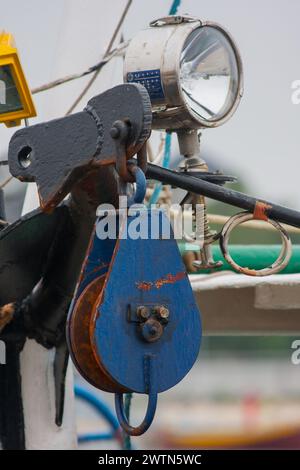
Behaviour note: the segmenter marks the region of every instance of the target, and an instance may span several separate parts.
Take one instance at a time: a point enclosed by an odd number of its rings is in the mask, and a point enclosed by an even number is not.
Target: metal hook
[[[133,162],[129,161],[127,167],[128,165],[128,170],[135,180],[136,186],[134,193],[131,197],[128,198],[128,206],[132,205],[133,204],[141,204],[143,201],[145,197],[147,184],[145,175],[142,169]]]
[[[119,181],[119,194],[127,196],[127,208],[134,204],[141,204],[145,197],[147,184],[145,175],[141,168],[137,166],[134,162],[129,160],[127,163],[127,170],[133,178],[133,182],[135,182],[135,190],[130,189],[130,185],[122,180],[120,177]]]
[[[157,395],[155,384],[155,373],[153,365],[154,356],[145,353],[143,366],[144,372],[145,389],[148,393],[148,402],[146,414],[144,419],[140,425],[136,427],[131,426],[128,421],[124,408],[123,397],[123,393],[115,393],[115,403],[116,413],[121,426],[125,432],[129,435],[134,436],[139,436],[146,432],[152,423],[156,412],[158,393]]]
[[[121,426],[126,433],[132,436],[139,436],[145,433],[151,425],[154,418],[157,404],[157,400],[158,396],[157,393],[150,392],[148,396],[148,404],[146,413],[145,417],[143,421],[139,426],[135,427],[131,426],[128,421],[127,417],[124,410],[123,395],[122,393],[115,393],[115,405],[117,416]]]
[[[242,212],[233,216],[226,222],[221,231],[219,241],[221,250],[225,259],[237,272],[252,276],[265,276],[278,273],[288,265],[292,254],[292,244],[289,236],[286,230],[276,221],[272,219],[266,218],[264,220],[274,226],[279,231],[282,242],[282,247],[279,256],[273,264],[263,269],[257,270],[239,266],[232,258],[229,252],[228,246],[229,238],[231,231],[240,224],[256,218],[251,212]]]

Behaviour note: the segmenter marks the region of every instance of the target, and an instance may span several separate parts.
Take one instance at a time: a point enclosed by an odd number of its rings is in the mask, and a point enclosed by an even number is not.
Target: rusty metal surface
[[[67,323],[67,337],[69,349],[72,359],[79,372],[83,375],[86,380],[94,386],[109,392],[124,392],[128,389],[119,386],[104,369],[98,359],[93,346],[93,319],[97,312],[97,305],[100,300],[109,266],[114,249],[116,241],[112,239],[100,240],[96,235],[96,228],[94,228],[88,246],[82,266],[75,293],[74,298],[69,311]]]
[[[67,326],[69,341],[69,348],[73,362],[80,373],[86,380],[94,386],[108,392],[114,392],[116,389],[116,385],[107,375],[96,360],[91,344],[90,333],[90,324],[93,311],[95,307],[95,303],[101,292],[105,281],[105,275],[94,279],[84,290],[81,294],[69,319]]]
[[[168,284],[174,284],[178,281],[185,278],[186,276],[186,272],[184,271],[180,271],[179,273],[173,274],[170,273],[161,278],[157,279],[156,280],[151,282],[143,281],[136,282],[136,285],[137,289],[145,291],[149,291],[154,288],[159,289],[165,285]]]
[[[253,219],[262,220],[267,221],[268,219],[267,211],[273,207],[271,205],[261,201],[257,201],[253,212]]]
[[[15,304],[13,303],[9,303],[0,308],[0,334],[6,325],[12,321],[15,311]]]

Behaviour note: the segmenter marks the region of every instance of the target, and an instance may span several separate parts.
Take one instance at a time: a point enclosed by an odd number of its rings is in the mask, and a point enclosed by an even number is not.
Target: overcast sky
[[[250,193],[300,209],[300,105],[291,104],[291,85],[294,80],[300,79],[300,0],[206,0],[182,0],[179,13],[188,13],[206,20],[216,21],[228,29],[238,44],[244,64],[244,96],[234,117],[221,128],[203,131],[203,152],[218,161],[219,167],[232,174],[236,173],[247,183]],[[0,0],[0,28],[12,32],[15,37],[30,86],[34,87],[63,75],[83,70],[100,59],[125,4],[125,0],[47,0]],[[35,97],[38,116],[32,123],[62,116],[85,84],[85,78]],[[172,0],[134,0],[123,29],[125,39],[129,39],[137,31],[145,27],[153,19],[167,14]],[[115,84],[122,82],[122,61],[117,59],[103,70],[87,97],[77,109],[82,109],[88,98]],[[0,129],[0,153],[3,159],[12,132],[2,125]],[[16,183],[7,189],[9,193],[17,188]]]

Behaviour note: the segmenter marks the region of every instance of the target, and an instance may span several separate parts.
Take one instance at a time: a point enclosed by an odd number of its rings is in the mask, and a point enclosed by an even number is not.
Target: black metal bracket
[[[1,370],[3,380],[0,389],[3,405],[0,409],[0,441],[4,448],[20,449],[25,447],[24,419],[22,408],[21,382],[19,362],[19,354],[27,338],[32,338],[47,348],[56,348],[54,367],[56,411],[55,422],[60,427],[63,418],[65,377],[68,363],[68,353],[65,335],[66,316],[94,224],[97,206],[102,202],[115,202],[117,197],[117,178],[111,165],[117,162],[116,140],[111,136],[111,128],[116,121],[126,122],[128,126],[125,145],[125,162],[142,149],[151,131],[151,106],[147,91],[140,85],[119,85],[90,100],[83,111],[67,117],[21,129],[12,138],[9,147],[9,164],[11,174],[22,181],[35,181],[38,188],[41,207],[46,214],[37,209],[1,231],[0,258],[0,306],[13,305],[14,316],[10,323],[1,331],[1,338],[11,345],[8,367]],[[70,191],[71,195],[66,204],[56,207]],[[12,395],[11,386],[15,389]]]
[[[16,132],[10,142],[8,156],[10,173],[22,181],[35,181],[38,188],[41,208],[45,211],[50,211],[60,203],[78,181],[99,166],[108,165],[116,162],[116,145],[111,133],[112,124],[118,120],[126,120],[130,127],[130,131],[126,144],[126,156],[128,160],[137,153],[150,135],[152,118],[150,99],[146,90],[143,86],[136,84],[127,84],[117,86],[91,99],[83,111],[66,117],[24,128]]]

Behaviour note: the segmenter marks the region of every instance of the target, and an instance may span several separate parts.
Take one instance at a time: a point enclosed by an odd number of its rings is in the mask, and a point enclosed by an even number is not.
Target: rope
[[[0,189],[3,189],[9,182],[10,184],[10,182],[13,178],[13,176],[10,176],[0,185]]]
[[[66,76],[30,90],[32,94],[36,94],[51,89],[60,85],[85,76],[91,73],[95,73],[93,76],[69,109],[66,114],[67,116],[71,113],[87,92],[98,76],[104,65],[108,63],[112,58],[123,53],[129,42],[121,42],[116,48],[112,50],[113,44],[118,34],[127,14],[132,1],[133,0],[128,0],[124,10],[116,27],[111,38],[105,53],[101,61],[83,72]],[[11,176],[0,185],[0,189],[4,188],[14,178]],[[0,165],[7,165],[9,161],[0,161]]]
[[[91,86],[99,74],[104,65],[108,63],[113,58],[122,54],[128,45],[128,41],[123,41],[115,48],[111,50],[114,41],[123,23],[132,2],[132,0],[129,0],[127,3],[123,13],[115,30],[105,53],[102,60],[98,63],[90,67],[85,71],[65,76],[32,89],[31,92],[34,95],[48,90],[69,82],[81,78],[94,72],[94,75],[68,111],[67,114],[70,114]],[[174,0],[172,5],[169,11],[169,15],[175,15],[182,0]]]
[[[128,0],[124,10],[116,27],[109,43],[106,51],[104,55],[104,61],[111,50],[114,42],[122,26],[131,5],[132,1],[133,0]],[[71,114],[72,112],[82,99],[88,91],[98,76],[100,72],[101,68],[98,68],[94,73],[94,74],[82,91],[69,109],[66,114],[67,115]]]
[[[171,6],[169,11],[169,15],[176,15],[181,2],[181,0],[174,0]]]
[[[40,86],[32,89],[31,92],[33,95],[38,93],[43,92],[56,87],[60,85],[83,77],[94,72],[98,71],[100,72],[104,65],[105,65],[113,58],[117,56],[122,55],[128,44],[128,40],[124,42],[122,42],[108,54],[98,63],[90,67],[86,70],[82,72],[70,75],[65,76]]]

